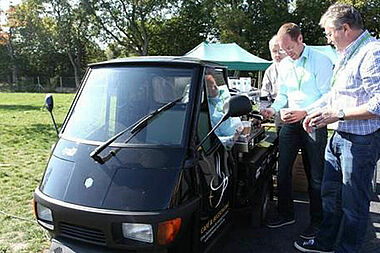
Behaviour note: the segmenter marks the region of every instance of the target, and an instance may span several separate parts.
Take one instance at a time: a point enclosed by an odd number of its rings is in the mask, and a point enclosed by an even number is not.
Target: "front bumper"
[[[51,251],[54,252],[91,252],[86,249],[92,247],[102,249],[98,252],[124,252],[148,252],[153,251],[157,252],[176,245],[182,244],[183,240],[187,240],[194,237],[189,235],[193,229],[192,219],[199,205],[199,199],[195,199],[177,208],[170,209],[151,212],[139,212],[112,210],[94,208],[68,203],[51,198],[42,193],[39,189],[35,189],[34,200],[52,210],[53,216],[53,229],[49,229],[42,221],[38,220],[39,224],[48,230],[54,239],[51,246],[57,245],[67,251]],[[125,222],[151,224],[153,228],[154,239],[153,243],[147,243],[124,238],[122,232],[121,224]],[[167,245],[163,246],[157,244],[157,227],[159,222],[170,220],[178,217],[182,219],[182,224],[179,232],[174,241]],[[85,247],[78,251],[78,247]],[[66,244],[71,246],[63,247]],[[104,251],[108,249],[112,251]]]
[[[91,253],[126,253],[126,251],[124,250],[119,250],[111,249],[103,247],[96,246],[78,241],[72,240],[65,238],[54,238],[51,243],[50,250],[49,248],[49,253],[84,253],[82,252]],[[166,253],[168,249],[162,249],[160,250],[154,250],[155,253]],[[147,253],[152,251],[139,251],[139,253]],[[137,252],[135,251],[127,251],[130,252]]]

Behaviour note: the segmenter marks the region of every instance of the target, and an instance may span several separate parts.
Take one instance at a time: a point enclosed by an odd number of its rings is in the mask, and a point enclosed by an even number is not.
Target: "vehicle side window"
[[[212,127],[218,124],[225,114],[224,106],[231,96],[228,88],[224,80],[223,76],[223,72],[212,69],[207,69],[204,77],[207,93],[207,98],[210,118]],[[239,133],[242,128],[242,124],[239,117],[230,117],[219,125],[217,129],[216,127],[215,133],[224,146],[228,149],[232,148],[233,145],[238,136]]]

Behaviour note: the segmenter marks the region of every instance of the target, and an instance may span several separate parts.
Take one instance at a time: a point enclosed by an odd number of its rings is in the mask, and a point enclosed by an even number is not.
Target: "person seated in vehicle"
[[[207,73],[205,77],[207,87],[207,91],[208,103],[211,121],[212,127],[216,125],[225,114],[223,109],[224,105],[228,100],[231,96],[228,89],[227,85],[218,86],[215,79],[213,74]],[[231,148],[239,136],[243,129],[243,125],[239,117],[230,117],[219,126],[215,131],[215,133],[226,148]]]

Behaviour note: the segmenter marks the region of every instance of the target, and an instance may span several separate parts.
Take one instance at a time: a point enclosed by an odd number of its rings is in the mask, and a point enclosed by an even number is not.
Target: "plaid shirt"
[[[334,110],[342,109],[345,110],[351,108],[363,108],[372,113],[378,115],[376,119],[358,120],[353,120],[339,121],[331,127],[343,132],[361,135],[366,135],[374,132],[380,129],[380,41],[369,35],[368,31],[365,31],[342,52],[339,57],[338,62],[334,70],[334,76],[332,79],[332,90],[310,107],[308,111],[314,108],[327,106]]]

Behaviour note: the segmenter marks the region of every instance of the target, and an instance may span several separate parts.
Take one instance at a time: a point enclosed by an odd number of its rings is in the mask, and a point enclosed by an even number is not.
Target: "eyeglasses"
[[[271,51],[273,54],[286,54],[286,52],[282,49],[275,49]]]
[[[290,52],[293,52],[294,50],[295,45],[291,46],[289,46],[289,47],[285,49],[284,47],[284,49],[282,48],[278,51],[285,54],[286,54]]]
[[[326,33],[327,32],[324,32],[324,36],[328,39],[331,39],[331,37],[334,31],[335,32],[339,30],[342,30],[343,28],[344,27],[340,27],[338,28],[334,28],[333,30]]]

